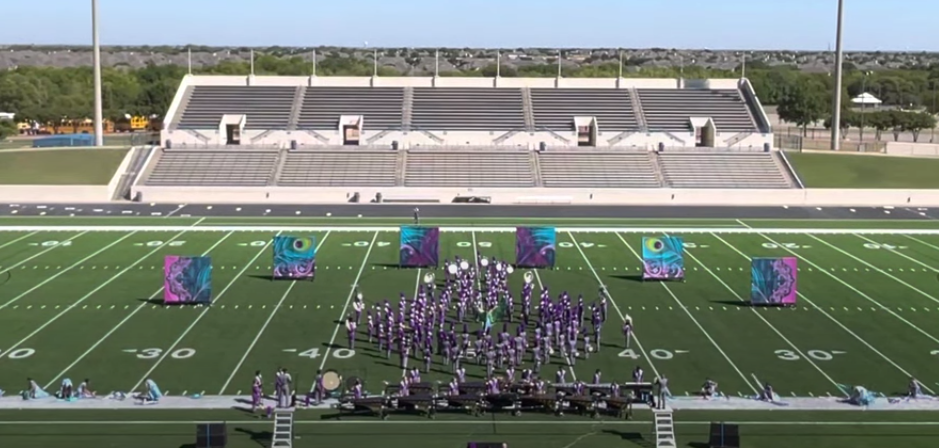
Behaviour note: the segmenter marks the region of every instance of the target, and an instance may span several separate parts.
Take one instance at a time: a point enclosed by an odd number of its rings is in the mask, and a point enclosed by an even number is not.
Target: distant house
[[[0,112],[0,120],[8,120],[13,121],[15,117],[15,113],[12,113]]]

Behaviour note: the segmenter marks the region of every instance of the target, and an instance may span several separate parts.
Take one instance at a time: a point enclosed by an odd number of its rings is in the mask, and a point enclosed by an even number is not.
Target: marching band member
[[[465,376],[466,374],[465,368],[461,365],[456,370],[457,379],[461,384],[466,382]]]
[[[633,331],[633,327],[632,318],[627,314],[624,319],[623,329],[622,330],[624,335],[625,341],[625,348],[629,348],[630,345],[631,335]]]
[[[356,321],[355,321],[351,317],[347,318],[345,323],[347,331],[349,350],[355,350],[356,326]]]
[[[68,378],[64,378],[61,385],[60,390],[57,397],[63,400],[70,400],[73,396],[73,385],[72,381]]]
[[[769,383],[765,383],[759,397],[760,401],[765,401],[774,402],[776,396],[771,385]]]
[[[252,411],[263,407],[262,398],[263,400],[263,382],[262,375],[260,370],[255,372],[255,376],[252,383]]]
[[[705,399],[708,399],[719,396],[718,387],[718,383],[714,381],[707,377],[701,389],[701,393]]]
[[[658,394],[657,392],[659,406],[664,409],[666,403],[666,399],[672,396],[668,387],[668,378],[663,375],[656,379],[655,383],[658,388]]]
[[[353,308],[355,317],[355,324],[359,324],[361,320],[362,311],[364,310],[365,306],[362,294],[358,293],[357,297],[353,304]]]
[[[315,379],[314,392],[313,390],[314,396],[313,397],[316,405],[322,404],[326,396],[326,392],[324,382],[323,374],[321,369],[318,369],[316,375]]]
[[[26,399],[37,399],[46,398],[50,395],[45,391],[31,378],[27,378],[28,387],[24,394]]]
[[[459,382],[458,380],[455,376],[451,381],[448,386],[449,390],[449,395],[452,396],[456,396],[460,394],[459,391]]]
[[[593,376],[593,380],[592,385],[597,385],[601,384],[601,370],[597,368]]]
[[[363,398],[364,394],[363,387],[361,380],[357,379],[354,384],[352,390],[353,395],[354,399],[359,399]]]
[[[406,374],[401,377],[402,378],[399,384],[399,396],[404,397],[409,396],[409,380]]]
[[[632,374],[633,382],[638,383],[642,383],[643,381],[643,377],[644,373],[640,366],[636,366]]]
[[[90,389],[90,379],[86,379],[79,385],[78,392],[78,398],[95,398],[96,395],[95,392]]]
[[[566,373],[562,367],[557,368],[555,384],[566,384]]]
[[[615,398],[620,397],[620,384],[615,381],[611,383],[611,397]]]
[[[925,396],[922,392],[921,384],[918,380],[911,376],[908,387],[908,397],[912,399],[921,398]]]
[[[287,369],[282,367],[280,374],[281,373],[282,388],[280,396],[278,398],[279,406],[283,408],[289,408],[291,403],[292,389],[292,378]]]
[[[162,396],[162,392],[154,380],[148,378],[145,382],[146,392],[141,396],[138,397],[146,403],[157,403]]]

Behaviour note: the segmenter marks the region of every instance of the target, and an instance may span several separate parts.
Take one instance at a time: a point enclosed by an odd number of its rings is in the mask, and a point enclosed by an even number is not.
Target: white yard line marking
[[[840,278],[811,261],[804,256],[797,253],[781,244],[769,237],[761,234],[760,236],[796,257],[812,266],[817,270],[825,274],[857,294],[871,303],[878,306],[882,310],[895,317],[935,343],[939,345],[939,339],[926,332],[911,322],[902,317],[890,308],[885,306],[871,297]],[[714,234],[719,239],[729,246],[729,244],[721,238]]]
[[[938,251],[939,251],[939,246],[934,245],[921,240],[912,236],[903,234],[905,235],[901,235],[906,238],[919,243],[926,246]]]
[[[822,239],[811,235],[806,235],[822,243],[838,252],[851,258],[888,277],[929,299],[936,303],[939,303],[939,299],[925,292],[903,280],[846,251],[833,245]]]
[[[913,375],[884,354],[837,319],[812,301],[801,292],[796,292],[799,297],[807,302],[814,308],[865,346],[899,371],[906,377],[913,377]],[[716,235],[712,235],[724,244],[747,260],[752,258],[745,254],[737,248],[722,238]],[[814,364],[808,357],[799,352],[800,356]],[[934,392],[924,385],[924,388],[932,394]],[[731,288],[725,284],[728,289],[732,289]]]
[[[176,348],[180,343],[212,308],[211,306],[207,306],[193,321],[173,343],[169,348],[165,350],[157,360],[129,391],[135,391],[159,366]],[[218,295],[213,299],[213,305],[218,303],[225,294],[259,257],[269,248],[273,241],[273,238],[267,242],[249,262],[245,263],[243,267]]]
[[[270,324],[276,313],[282,306],[285,300],[288,296],[299,280],[293,280],[278,302],[242,356],[228,378],[223,385],[218,395],[223,395],[225,391],[240,369],[245,361],[264,333],[266,329]],[[332,232],[327,232],[319,241],[313,253],[318,253],[320,249]]]
[[[417,278],[416,278],[414,294],[412,297],[417,297],[418,293],[419,293],[420,287],[422,280],[422,268],[418,268],[417,271]],[[406,377],[408,369],[403,367],[402,370],[402,377]]]
[[[9,246],[28,238],[35,235],[40,232],[36,231],[27,234],[16,239],[3,244],[4,245],[0,245],[0,250],[1,250]]]
[[[68,247],[63,245],[63,243],[73,241],[79,237],[88,233],[90,231],[86,230],[71,237],[55,245],[41,251],[25,259],[18,262],[13,265],[8,267],[0,272],[0,275],[4,274],[23,264],[48,252],[61,247]],[[139,230],[131,228],[125,232],[136,232]]]
[[[699,226],[695,227],[670,227],[666,226],[646,227],[620,227],[558,227],[555,231],[565,233],[637,233],[641,234],[669,232],[673,234],[682,234],[709,233],[759,235],[765,234],[820,235],[847,235],[856,234],[879,235],[939,235],[939,229],[910,229],[872,228],[864,229],[842,228],[759,228],[733,227],[719,228]],[[216,232],[239,231],[262,232],[322,232],[329,231],[356,232],[398,232],[401,227],[389,226],[357,226],[353,225],[335,226],[297,226],[247,225],[221,225],[199,226],[195,231]],[[186,226],[156,225],[131,225],[111,226],[89,225],[43,226],[32,225],[28,226],[0,226],[0,232],[46,231],[51,232],[104,232],[153,231],[166,232],[179,231],[190,227]],[[504,226],[482,227],[457,227],[439,226],[441,233],[495,232],[502,233],[514,233],[517,228]]]
[[[163,217],[164,219],[167,218],[168,218],[176,213],[188,205],[189,204],[184,204],[179,206],[177,206],[179,207],[173,210]]]
[[[735,221],[741,226],[745,228],[749,229],[752,227],[745,223],[740,219],[736,219]]]
[[[51,282],[62,275],[116,245],[138,232],[132,232],[125,235],[111,243],[76,262],[70,266],[45,279],[39,283],[0,306],[0,309],[5,308],[16,302],[37,289]]]
[[[336,325],[326,349],[325,354],[318,370],[323,370],[331,352],[341,327],[343,326],[341,322],[346,315],[348,307],[356,293],[360,279],[368,263],[368,260],[380,232],[375,230],[372,240],[364,257],[358,272],[354,280],[349,294],[338,317],[340,323]],[[315,383],[310,390],[312,392]]]
[[[835,386],[836,389],[847,395],[847,392],[842,389],[840,385],[817,365],[810,357],[805,355],[802,351],[760,313],[751,307],[748,309],[762,321],[787,344],[806,361]],[[748,302],[744,299],[720,277],[714,273],[711,269],[700,260],[689,250],[685,248],[685,253],[690,257],[740,301],[745,303]],[[835,319],[823,310],[820,311],[833,320]],[[814,304],[803,296],[804,299],[814,306]],[[749,260],[749,257],[743,256]],[[835,323],[840,325],[840,323],[836,322]]]
[[[623,322],[625,322],[625,316],[622,312],[617,303],[599,275],[582,249],[579,243],[571,232],[567,232],[571,239],[575,247],[580,253],[596,280],[610,300],[615,310]],[[636,333],[632,333],[631,338],[636,344],[643,356],[648,362],[656,378],[660,378],[661,376],[654,363],[653,358],[650,357],[644,349]]]
[[[149,301],[157,297],[163,291],[164,287],[162,286],[149,296],[147,300],[139,305],[130,313],[90,347],[68,366],[55,376],[43,389],[47,389],[52,386],[55,382],[82,361],[99,346],[141,310],[150,305]],[[206,256],[224,241],[228,239],[235,232],[228,232],[220,239],[200,255]]]
[[[757,388],[753,386],[742,371],[738,367],[725,351],[720,346],[680,300],[677,296],[665,282],[658,282],[673,299],[681,310],[686,314],[720,354],[738,374],[745,383],[754,393],[758,393]],[[642,256],[634,250],[630,244],[623,238],[621,234],[615,233],[619,239],[637,259],[641,264],[642,260]]]
[[[887,249],[887,251],[906,259],[924,268],[928,269],[933,272],[939,272],[936,268],[918,260],[909,256],[898,250],[894,249]],[[881,244],[873,240],[864,236],[855,234],[855,236],[870,243]]]
[[[163,248],[162,246],[155,248],[142,257],[128,266],[73,303],[68,306],[62,311],[43,324],[9,348],[5,353],[9,353],[16,349],[22,344],[43,330],[67,313],[81,304],[86,300],[133,268],[133,267],[142,262],[155,253]],[[174,241],[185,233],[183,230],[168,240],[168,242]]]

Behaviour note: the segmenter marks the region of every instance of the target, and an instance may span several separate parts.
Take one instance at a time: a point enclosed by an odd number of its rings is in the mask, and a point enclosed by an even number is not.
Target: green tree
[[[15,123],[13,121],[0,119],[0,140],[3,140],[8,137],[18,134],[18,130]]]
[[[918,142],[918,139],[922,130],[935,128],[936,124],[936,118],[932,114],[921,112],[908,112],[903,113],[904,117],[901,125],[903,130],[913,133],[914,142]]]
[[[781,119],[795,124],[803,128],[803,136],[807,135],[807,126],[823,119],[827,115],[828,104],[825,86],[814,80],[803,78],[786,89],[778,106],[777,111]]]

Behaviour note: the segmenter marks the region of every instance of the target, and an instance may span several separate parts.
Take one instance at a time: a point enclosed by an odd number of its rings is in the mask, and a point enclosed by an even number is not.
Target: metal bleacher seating
[[[466,151],[454,150],[433,151],[421,150],[409,150],[406,158],[404,182],[406,187],[488,187],[492,188],[515,187],[531,187],[535,185],[535,176],[532,168],[530,152],[520,150],[503,150],[499,151],[475,150]]]
[[[404,98],[404,89],[396,87],[308,87],[305,92],[297,123],[298,129],[321,130],[338,130],[340,115],[363,115],[363,128],[372,130],[401,129]]]
[[[372,187],[395,186],[396,182],[397,153],[393,151],[347,150],[312,150],[310,151],[293,151],[288,153],[281,169],[277,184],[281,186],[299,187],[316,186],[347,186]]]
[[[163,150],[143,184],[151,186],[267,186],[274,175],[279,157],[279,152],[275,150],[227,150],[202,150],[198,151],[176,150]]]
[[[783,189],[792,188],[789,176],[777,162],[773,153],[755,152],[718,152],[688,150],[690,151],[668,151],[657,155],[666,184],[674,188],[774,188]]]
[[[576,149],[578,150],[549,150],[538,155],[541,177],[544,186],[551,188],[658,188],[662,186],[657,177],[654,162],[647,151]]]
[[[246,115],[245,129],[286,129],[289,124],[296,88],[279,86],[195,86],[178,124],[178,129],[217,129],[223,115]]]
[[[639,130],[639,126],[630,100],[629,91],[625,89],[586,89],[564,88],[531,88],[532,111],[536,129],[547,129],[553,131],[574,131],[573,116],[596,116],[599,132],[614,131]]]
[[[465,130],[482,131],[491,130],[500,131],[525,129],[525,124],[522,93],[520,89],[510,88],[414,88],[413,94],[411,126],[415,129],[424,130]]]
[[[738,90],[682,89],[639,89],[638,92],[646,122],[651,131],[690,131],[690,126],[689,117],[712,117],[718,132],[742,132],[758,130]]]

